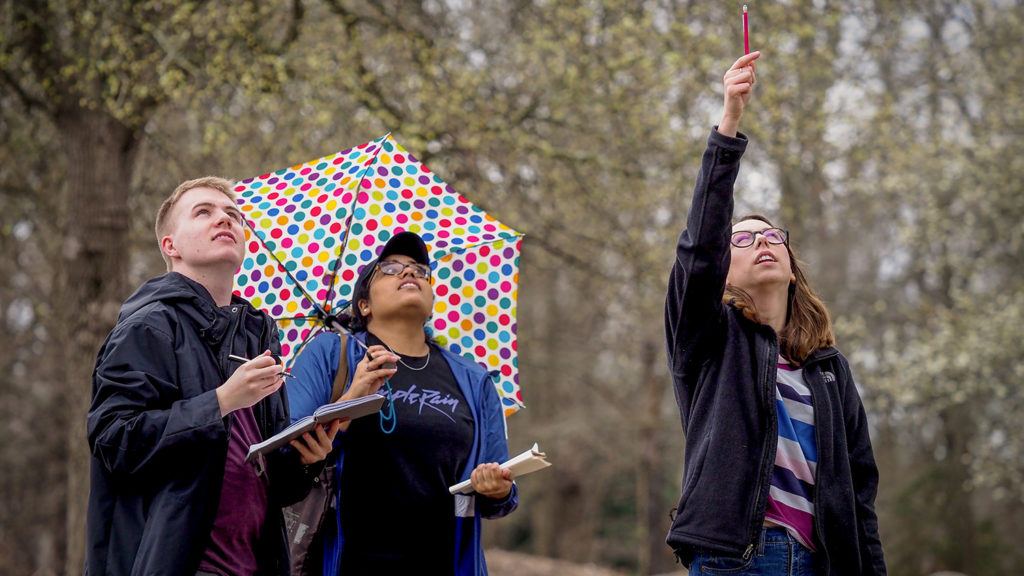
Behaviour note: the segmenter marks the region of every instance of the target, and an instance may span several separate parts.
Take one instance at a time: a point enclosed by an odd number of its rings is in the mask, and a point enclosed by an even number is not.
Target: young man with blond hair
[[[244,461],[249,446],[274,434],[289,425],[289,412],[277,355],[280,345],[274,320],[233,293],[233,277],[245,254],[243,221],[229,181],[213,176],[183,182],[162,205],[156,219],[156,235],[168,272],[143,284],[123,305],[117,323],[100,350],[94,371],[92,401],[87,420],[91,463],[86,574],[287,574],[289,567],[281,507],[301,499],[307,493],[332,444],[338,424],[255,463]],[[240,364],[229,360],[229,354],[252,359]]]

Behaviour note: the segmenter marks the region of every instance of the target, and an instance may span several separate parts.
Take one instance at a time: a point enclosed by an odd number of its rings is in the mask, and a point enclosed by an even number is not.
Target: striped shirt
[[[801,369],[791,365],[780,356],[778,363],[776,398],[779,438],[772,475],[766,515],[766,520],[784,527],[797,541],[810,550],[815,550],[813,542],[814,486],[817,457],[812,404],[810,390],[804,382]]]

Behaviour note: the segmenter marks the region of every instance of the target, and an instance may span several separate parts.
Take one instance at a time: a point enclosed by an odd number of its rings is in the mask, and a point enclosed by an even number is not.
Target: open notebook
[[[312,430],[318,425],[326,425],[335,420],[350,420],[371,414],[378,411],[386,398],[378,393],[366,396],[350,400],[326,404],[317,409],[313,414],[297,421],[275,435],[259,443],[251,445],[246,458],[246,462],[260,454],[266,453],[288,444],[306,432]]]

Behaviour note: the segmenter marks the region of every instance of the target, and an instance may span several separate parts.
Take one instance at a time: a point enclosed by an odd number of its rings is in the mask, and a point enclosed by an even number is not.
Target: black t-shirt
[[[458,482],[467,462],[474,435],[472,413],[447,363],[436,346],[432,345],[428,357],[403,357],[397,372],[390,380],[396,420],[391,434],[383,433],[380,417],[374,416],[354,420],[346,434],[340,505],[345,541],[341,572],[345,575],[403,573],[414,568],[416,574],[451,574],[454,564],[455,527],[454,500],[447,487]],[[368,334],[367,345],[382,344],[374,335]]]

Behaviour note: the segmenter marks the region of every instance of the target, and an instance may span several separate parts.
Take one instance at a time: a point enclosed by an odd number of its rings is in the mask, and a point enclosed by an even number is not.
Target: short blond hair
[[[167,266],[169,272],[172,268],[172,260],[162,251],[162,238],[171,231],[171,214],[180,199],[186,192],[198,188],[209,188],[222,192],[234,202],[236,198],[233,182],[221,177],[207,176],[182,182],[162,204],[157,213],[155,225],[155,231],[161,255]]]

